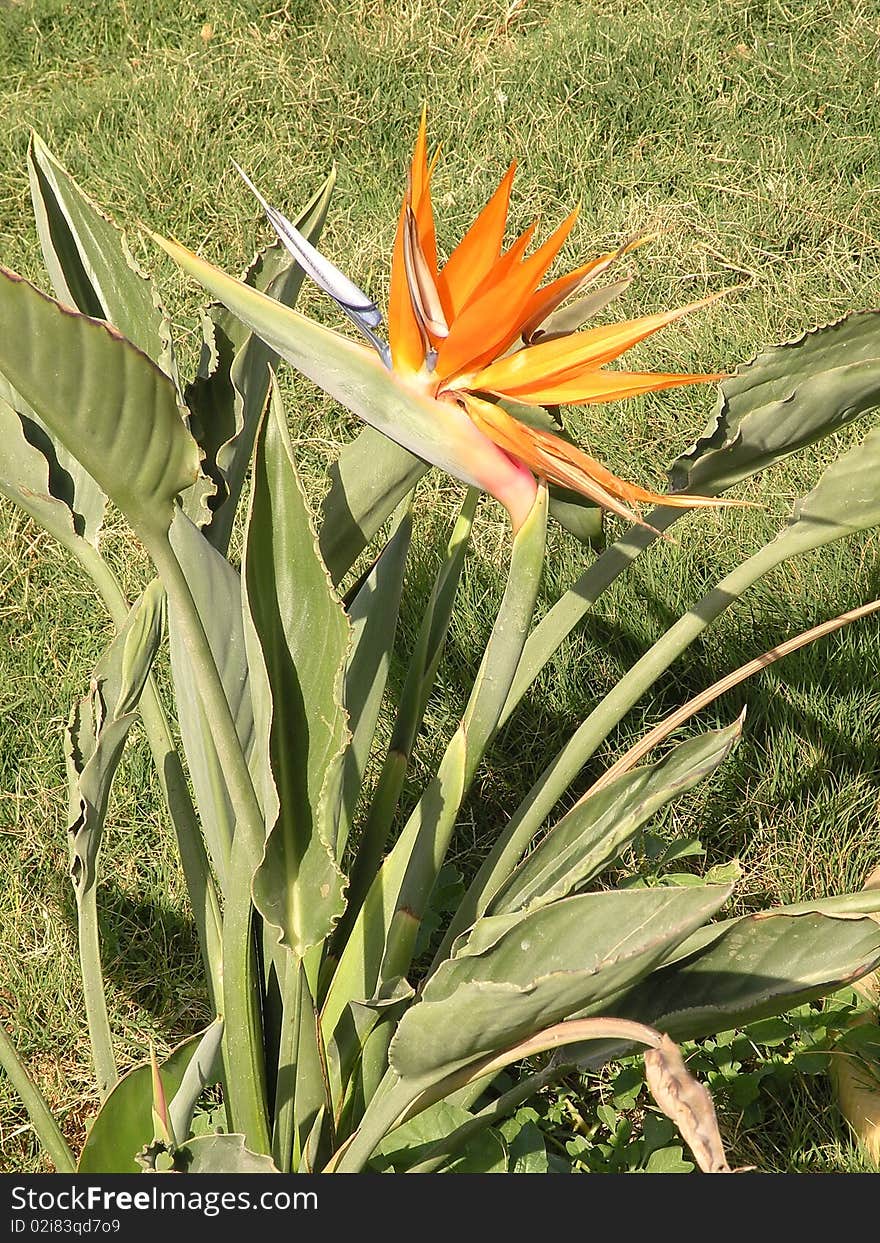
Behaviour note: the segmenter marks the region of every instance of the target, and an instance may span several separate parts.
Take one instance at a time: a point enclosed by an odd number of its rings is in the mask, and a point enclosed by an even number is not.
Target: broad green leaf
[[[192,414],[190,426],[204,452],[203,469],[216,485],[216,495],[210,500],[211,518],[205,535],[222,553],[227,550],[236,511],[252,453],[258,422],[263,412],[269,389],[269,369],[278,362],[278,355],[221,304],[210,306],[205,322],[205,341],[199,377],[187,390],[187,400]],[[279,242],[258,253],[245,274],[244,282],[290,308],[296,303],[305,274]],[[310,242],[316,243],[324,226],[335,182],[334,169],[294,223]]]
[[[833,992],[861,977],[880,963],[880,925],[868,916],[835,916],[814,911],[797,915],[771,910],[727,922],[709,943],[667,966],[663,966],[613,999],[613,1014],[657,1026],[677,1040],[703,1037],[779,1013]],[[574,1047],[578,1060],[604,1060],[613,1053],[602,1053],[602,1046],[594,1042]]]
[[[104,320],[140,349],[179,385],[169,321],[151,279],[139,266],[130,251],[125,235],[82,189],[34,131],[28,145],[28,171],[36,225],[46,268],[56,297],[60,302],[93,318]],[[75,481],[79,501],[97,514],[94,537],[89,539],[97,545],[97,533],[106,498],[100,488],[63,445],[56,446],[60,462]]]
[[[77,1172],[81,1174],[134,1174],[142,1172],[135,1158],[153,1139],[152,1105],[152,1079],[150,1062],[146,1062],[134,1068],[121,1078],[103,1104],[91,1125],[78,1163]],[[188,1065],[201,1043],[202,1033],[183,1041],[161,1065],[162,1081],[167,1095],[173,1095],[179,1088]]]
[[[268,1156],[251,1152],[245,1146],[245,1136],[238,1134],[200,1135],[177,1149],[174,1155],[174,1171],[189,1174],[222,1174],[231,1175],[275,1174],[280,1173]]]
[[[91,317],[105,320],[174,378],[175,374],[168,321],[160,306],[151,279],[142,272],[130,252],[124,234],[84,192],[36,133],[32,133],[28,149],[28,169],[37,229],[47,270],[57,299]]]
[[[742,725],[739,720],[725,729],[712,731],[678,745],[663,759],[625,774],[601,791],[578,802],[527,856],[487,907],[492,915],[543,905],[582,887],[608,865],[656,811],[699,782],[721,764],[741,736]]]
[[[567,489],[553,487],[550,491],[549,513],[565,529],[583,543],[593,546],[600,545],[604,535],[604,521],[602,509]]]
[[[11,272],[0,270],[0,372],[51,432],[116,503],[145,542],[163,537],[171,521],[173,499],[196,479],[199,468],[198,448],[182,422],[172,381],[138,349],[105,324],[66,309]]]
[[[668,950],[708,920],[730,896],[731,886],[696,888],[594,893],[567,898],[523,915],[490,917],[480,920],[456,957],[441,964],[425,984],[420,1001],[404,1014],[390,1048],[390,1064],[401,1078],[425,1086],[486,1054],[499,1051],[536,1032],[604,1000],[647,974]]]
[[[375,1171],[401,1173],[429,1156],[437,1144],[473,1118],[469,1111],[449,1101],[438,1102],[395,1129],[380,1142],[370,1160],[370,1168]],[[500,1136],[487,1128],[478,1133],[453,1160],[443,1167],[445,1173],[507,1173],[507,1154]]]
[[[125,625],[99,661],[92,676],[89,692],[74,708],[65,737],[65,751],[70,787],[70,822],[69,827],[70,871],[78,902],[85,891],[93,887],[96,879],[96,863],[111,786],[129,728],[136,718],[138,702],[162,636],[164,617],[164,594],[157,581],[149,586],[132,609]]]
[[[815,899],[803,902],[775,907],[759,916],[770,915],[791,917],[816,914],[828,917],[846,919],[868,914],[880,914],[880,894],[867,890],[861,890],[856,892]],[[715,921],[690,936],[663,958],[660,967],[665,968],[701,952],[740,922],[746,916],[738,916],[731,919]]]
[[[850,313],[838,322],[812,330],[794,340],[763,352],[720,384],[717,413],[702,436],[669,468],[673,489],[716,494],[853,421],[857,417],[880,404],[880,313],[874,311]]]
[[[509,1152],[509,1172],[513,1174],[543,1174],[549,1172],[548,1158],[543,1133],[533,1120],[522,1121],[518,1118],[508,1120],[507,1124],[502,1123],[499,1129],[507,1141]]]
[[[841,538],[880,524],[880,488],[876,485],[880,468],[880,429],[873,429],[861,443],[840,457],[827,468],[814,488],[795,504],[791,520],[764,552],[777,563],[794,555],[817,548]]]
[[[683,1158],[683,1149],[679,1144],[651,1151],[644,1168],[645,1173],[660,1174],[685,1174],[693,1172],[695,1164]]]
[[[7,398],[12,395],[12,390],[0,375],[0,493],[15,503],[74,555],[81,555],[89,528],[85,516],[78,510],[74,482],[69,473],[61,467],[52,442],[42,425],[32,416],[19,413]]]
[[[352,601],[349,611],[352,641],[345,672],[344,702],[352,738],[343,763],[341,805],[336,856],[341,860],[347,842],[372,745],[387,680],[397,623],[405,567],[412,531],[412,516],[407,511]]]
[[[167,1105],[171,1131],[180,1142],[189,1136],[197,1103],[204,1090],[219,1081],[221,1073],[221,1044],[224,1024],[222,1018],[218,1018],[203,1032],[195,1052],[185,1070],[179,1086]]]
[[[242,613],[242,594],[240,574],[209,542],[185,514],[178,509],[170,529],[171,544],[183,570],[210,647],[236,727],[236,731],[246,758],[251,756],[254,743],[254,720],[249,688]],[[223,769],[216,752],[210,718],[204,709],[190,657],[183,642],[174,606],[169,606],[170,655],[175,686],[179,726],[205,838],[222,891],[226,889],[230,854],[235,819]]]
[[[76,535],[97,550],[107,501],[106,495],[82,466],[49,431],[33,409],[0,372],[0,411],[4,424],[9,424],[9,441],[5,436],[0,454],[0,487],[76,555],[82,556],[81,545],[70,543],[66,531],[71,524]],[[70,512],[69,522],[55,508],[54,502],[61,502]],[[34,491],[29,482],[40,482],[47,477],[45,485]],[[13,414],[21,422],[18,433],[11,425]]]
[[[320,545],[322,557],[334,582],[340,581],[397,506],[429,468],[427,464],[373,428],[367,427],[342,449],[336,462],[329,470],[330,486],[321,506]]]
[[[269,412],[258,435],[243,568],[245,634],[256,735],[253,769],[268,828],[265,856],[253,880],[254,900],[263,917],[279,931],[278,940],[300,956],[327,935],[342,912],[344,879],[335,861],[336,824],[343,755],[349,735],[341,695],[350,635],[349,624],[320,559],[305,497],[296,471],[279,394],[273,384]]]

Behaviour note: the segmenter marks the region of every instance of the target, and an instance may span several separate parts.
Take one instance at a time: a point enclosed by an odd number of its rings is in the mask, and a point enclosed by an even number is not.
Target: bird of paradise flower
[[[525,423],[509,409],[602,403],[682,385],[717,381],[722,375],[608,370],[606,365],[655,332],[722,295],[715,295],[666,312],[581,330],[583,322],[626,284],[583,300],[583,314],[555,315],[567,299],[597,280],[620,255],[642,243],[641,238],[542,285],[578,217],[577,208],[530,254],[535,224],[503,249],[515,163],[444,265],[439,262],[430,186],[437,158],[428,161],[426,116],[423,112],[398,223],[392,259],[386,340],[380,335],[384,320],[376,304],[308,242],[289,220],[269,204],[239,167],[281,240],[308,275],[335,300],[373,348],[371,365],[367,350],[282,307],[287,331],[279,335],[278,318],[260,305],[270,300],[219,272],[176,243],[155,239],[220,299],[323,388],[404,447],[503,502],[517,531],[534,505],[537,478],[565,487],[630,521],[643,523],[632,505],[715,506],[745,503],[682,493],[662,495],[622,480],[571,442],[545,427]],[[393,409],[363,394],[382,389],[373,367],[384,368]],[[310,358],[309,341],[334,356],[329,369]]]

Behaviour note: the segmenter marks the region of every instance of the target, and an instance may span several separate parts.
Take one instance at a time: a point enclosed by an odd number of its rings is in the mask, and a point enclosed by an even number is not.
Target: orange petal
[[[577,378],[560,381],[536,382],[533,386],[513,392],[489,387],[480,382],[481,389],[535,405],[578,405],[617,400],[688,384],[713,383],[725,378],[726,373],[701,374],[615,371],[598,370],[582,372]]]
[[[522,261],[535,232],[537,225],[534,221],[516,238],[507,251],[503,252],[495,262],[492,268],[481,284],[474,292],[473,297],[481,296],[489,289],[507,277]]]
[[[620,479],[576,446],[550,433],[522,424],[499,406],[468,394],[463,397],[469,414],[478,427],[501,448],[533,470],[538,476],[573,490],[629,520],[645,525],[629,505],[638,503],[679,507],[743,505],[748,503],[712,497],[693,496],[686,494],[658,494]]]
[[[431,176],[439,155],[439,148],[429,167],[427,155],[427,136],[426,107],[423,108],[419,131],[410,168],[409,182],[411,191],[411,205],[416,219],[422,251],[434,277],[437,273],[437,247],[430,187]]]
[[[457,316],[469,298],[487,275],[500,256],[507,220],[512,183],[516,166],[514,160],[498,187],[452,254],[438,277],[438,285],[448,320]]]
[[[468,387],[483,388],[493,392],[522,393],[536,386],[576,379],[584,369],[595,369],[616,358],[637,343],[691,311],[707,306],[728,291],[723,292],[674,310],[594,328],[530,346],[495,362],[468,380]]]
[[[462,313],[475,300],[481,298],[502,281],[508,277],[513,269],[520,264],[536,229],[536,222],[521,233],[508,250],[503,253],[495,262],[489,272],[475,289],[462,309]]]
[[[425,359],[425,340],[411,299],[406,270],[406,246],[407,208],[411,209],[415,219],[421,251],[432,277],[436,274],[436,242],[430,193],[430,178],[433,165],[429,169],[427,157],[426,110],[424,107],[408,177],[408,188],[400,212],[392,259],[388,315],[389,341],[394,369],[402,373],[420,371]]]
[[[478,428],[508,454],[526,465],[542,478],[574,490],[631,522],[641,523],[641,517],[619,499],[617,487],[613,492],[605,485],[609,482],[628,487],[597,463],[564,441],[526,426],[508,415],[502,408],[468,394],[464,398],[467,411]],[[576,453],[581,460],[576,462],[571,460]]]
[[[535,252],[520,264],[513,266],[501,280],[492,284],[480,295],[471,299],[460,315],[452,323],[449,335],[438,350],[437,375],[444,378],[453,377],[466,369],[479,367],[506,349],[518,334],[529,298],[549,268],[565,241],[578,215],[577,207]]]
[[[405,250],[405,233],[407,226],[407,201],[403,203],[399,218],[392,260],[388,312],[388,329],[393,369],[401,373],[411,373],[420,371],[425,360],[425,341],[412,303],[406,271]]]

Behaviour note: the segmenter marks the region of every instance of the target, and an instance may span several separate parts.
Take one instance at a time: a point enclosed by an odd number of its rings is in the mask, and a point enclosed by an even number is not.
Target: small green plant
[[[674,1042],[713,1035],[833,992],[880,963],[879,893],[867,891],[718,919],[737,884],[735,860],[698,876],[680,862],[701,857],[699,842],[662,846],[642,832],[654,814],[716,769],[736,744],[743,722],[688,738],[647,763],[648,752],[725,689],[801,644],[879,606],[873,602],[743,665],[649,733],[546,829],[555,807],[615,725],[700,633],[769,571],[791,558],[880,523],[880,431],[831,464],[774,539],[722,576],[595,705],[502,826],[475,874],[461,877],[447,860],[461,808],[488,747],[554,653],[604,592],[688,507],[734,503],[720,494],[850,422],[880,402],[880,319],[866,311],[769,350],[724,379],[709,428],[671,467],[672,492],[661,497],[614,477],[567,438],[558,407],[712,378],[608,371],[603,365],[680,312],[578,331],[626,286],[594,284],[623,249],[542,286],[565,231],[527,257],[528,236],[502,250],[509,178],[458,252],[456,279],[435,260],[423,124],[397,237],[387,344],[378,309],[315,250],[333,190],[332,175],[293,224],[266,205],[280,238],[238,282],[171,241],[160,244],[213,295],[199,376],[183,384],[162,305],[117,231],[36,137],[28,154],[35,215],[55,299],[8,271],[0,274],[0,489],[64,545],[89,574],[117,629],[67,727],[70,873],[76,897],[85,1006],[101,1107],[76,1157],[2,1029],[0,1056],[57,1168],[82,1172],[552,1170],[560,1166],[684,1170],[692,1165],[673,1122],[702,1170],[728,1169],[709,1095],[690,1075]],[[104,995],[97,914],[101,835],[115,770],[139,712],[176,833],[216,1020],[172,1052],[119,1075]],[[400,801],[453,614],[481,489],[503,501],[513,529],[507,585],[460,724],[408,817]],[[412,494],[431,463],[468,484],[395,702],[387,678],[418,508]],[[370,425],[339,453],[314,524],[300,481],[273,368],[285,358]],[[636,1085],[600,1107],[596,1130],[555,1149],[529,1100],[574,1069],[592,1070],[645,1045],[645,1079],[657,1104],[635,1137],[620,1107]],[[112,502],[148,553],[157,574],[131,607],[101,552],[101,520]],[[584,538],[585,570],[536,626],[533,622],[550,516]],[[369,342],[364,347],[292,310],[305,271],[330,293]],[[153,677],[166,626],[182,759]],[[594,556],[603,507],[634,523]],[[247,495],[241,564],[229,552],[234,522]]]
[[[786,1013],[695,1042],[685,1042],[682,1048],[689,1070],[710,1089],[725,1132],[737,1135],[740,1149],[751,1132],[761,1132],[769,1126],[778,1131],[778,1114],[804,1076],[820,1076],[823,1080],[836,1061],[860,1053],[877,1059],[876,1028],[863,1022],[853,1027],[853,1020],[867,1017],[864,1002],[851,990],[843,990],[820,1005],[803,1004]],[[569,1161],[574,1168],[592,1172],[688,1172],[694,1169],[668,1120],[658,1113],[650,1098],[640,1058],[625,1058],[585,1077],[570,1075],[532,1108],[518,1111],[520,1125],[526,1117],[537,1130],[548,1160]],[[806,1141],[813,1139],[814,1119],[811,1112]]]

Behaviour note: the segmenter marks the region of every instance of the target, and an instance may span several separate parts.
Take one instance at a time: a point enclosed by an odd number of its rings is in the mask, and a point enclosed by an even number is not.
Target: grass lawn
[[[31,126],[130,235],[135,253],[156,273],[176,325],[185,375],[192,371],[199,337],[197,295],[136,231],[139,222],[176,237],[232,271],[243,267],[268,231],[229,159],[244,164],[270,200],[293,216],[335,159],[340,179],[323,248],[382,304],[406,164],[422,102],[429,103],[431,137],[444,145],[434,184],[441,248],[454,244],[514,157],[519,160],[511,225],[553,225],[578,201],[582,214],[562,257],[574,264],[641,231],[658,236],[635,256],[623,315],[638,315],[736,285],[734,294],[632,351],[634,368],[718,371],[850,309],[880,306],[880,4],[875,0],[683,0],[669,7],[638,0],[226,0],[0,0],[0,262],[46,285],[29,200],[25,156]],[[86,581],[38,528],[5,503],[0,506],[0,867],[0,1013],[77,1147],[95,1105],[76,958],[74,905],[66,877],[66,785],[59,732],[110,632]],[[703,726],[729,721],[748,703],[746,738],[723,770],[658,819],[655,833],[702,840],[707,866],[738,856],[744,872],[739,901],[749,907],[859,887],[880,856],[878,781],[880,627],[875,617],[789,659],[703,714]],[[748,489],[762,509],[694,515],[676,526],[676,544],[654,548],[612,589],[560,652],[490,754],[467,807],[455,862],[464,871],[538,771],[606,689],[698,595],[772,533],[850,434],[771,470]],[[208,1018],[193,931],[146,748],[139,735],[128,749],[108,821],[102,891],[105,964],[120,1065],[143,1059],[151,1039],[163,1051]],[[877,532],[793,562],[769,577],[693,647],[583,774],[596,776],[616,749],[703,686],[790,635],[880,594]],[[766,1075],[758,1111],[723,1110],[733,1164],[813,1172],[863,1168],[834,1113],[825,1076]],[[700,386],[573,413],[572,426],[592,452],[626,477],[662,488],[664,467],[700,433],[714,404],[712,390]],[[500,591],[509,535],[499,506],[484,501],[462,599],[411,787],[414,793],[455,726]],[[301,462],[312,481],[354,428],[351,417],[288,376],[284,388]],[[555,1142],[574,1153],[577,1136],[607,1140],[613,1125],[595,1114],[597,1082],[571,1079],[545,1108]],[[8,1082],[0,1079],[0,1170],[46,1169]],[[435,474],[421,485],[417,542],[430,565],[461,489]],[[569,585],[590,554],[556,529],[545,580],[545,605]],[[146,569],[122,525],[110,521],[105,543],[132,591]],[[417,592],[404,604],[404,636],[419,623]],[[330,315],[320,296],[304,290],[305,310]],[[797,1021],[783,1050],[800,1050]],[[752,1063],[770,1056],[756,1039]]]

